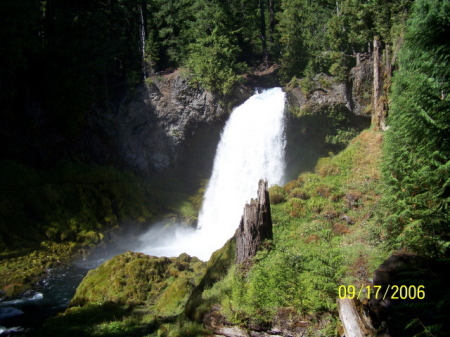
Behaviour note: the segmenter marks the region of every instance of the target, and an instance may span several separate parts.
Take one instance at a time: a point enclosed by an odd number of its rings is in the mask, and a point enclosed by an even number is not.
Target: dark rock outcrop
[[[373,61],[370,59],[365,60],[358,65],[352,68],[350,72],[349,79],[349,83],[350,87],[349,92],[351,94],[352,106],[352,111],[356,114],[366,114],[370,115],[370,109],[367,109],[370,107],[371,103],[373,87]]]
[[[308,85],[313,88],[307,92],[302,80],[286,88],[287,105],[289,113],[286,125],[286,162],[287,170],[286,175],[287,179],[296,179],[299,172],[310,171],[316,166],[319,158],[328,156],[330,152],[336,153],[342,150],[347,146],[348,142],[364,129],[370,127],[370,115],[366,116],[360,113],[366,109],[366,104],[370,104],[371,91],[363,92],[366,84],[361,82],[367,79],[361,73],[365,68],[361,65],[359,69],[354,71],[355,78],[347,83],[343,82],[337,82],[333,77],[323,74],[316,75]],[[369,97],[367,102],[363,97]]]
[[[288,97],[289,105],[301,107],[308,105],[334,105],[341,104],[348,108],[351,112],[353,104],[351,100],[351,95],[345,82],[339,82],[334,80],[334,78],[325,74],[318,74],[312,79],[311,84],[312,88],[308,93],[302,88],[302,84],[289,90],[288,91]]]
[[[103,133],[105,140],[114,142],[112,148],[116,149],[114,156],[119,157],[123,165],[137,172],[144,173],[158,172],[181,165],[192,164],[198,159],[198,146],[202,145],[202,157],[206,157],[205,161],[211,162],[219,139],[220,132],[226,119],[228,111],[219,101],[218,97],[199,87],[192,87],[183,75],[177,71],[168,75],[151,77],[146,82],[135,89],[133,96],[125,99],[118,110],[118,114],[107,114],[99,113],[91,117],[90,128],[97,131],[92,133],[96,139],[99,133]],[[103,147],[93,148],[95,158],[99,157]],[[94,140],[88,140],[91,145],[100,144]]]
[[[232,96],[226,99],[190,83],[185,75],[178,70],[168,74],[152,76],[129,91],[118,90],[113,101],[108,101],[106,106],[97,106],[94,102],[80,120],[65,123],[72,127],[70,134],[54,125],[47,112],[36,103],[24,102],[29,105],[22,119],[7,120],[1,128],[3,143],[14,145],[0,148],[1,157],[25,163],[33,167],[49,168],[62,159],[70,159],[77,162],[98,164],[130,169],[141,174],[152,174],[175,168],[187,168],[193,172],[200,172],[200,178],[206,178],[210,173],[213,159],[222,128],[232,107],[241,103],[253,94],[253,89],[243,85],[235,89]]]
[[[250,203],[245,205],[243,215],[236,233],[236,263],[243,263],[253,257],[261,246],[264,240],[273,238],[271,213],[270,208],[269,194],[267,188],[267,181],[259,180],[258,197],[256,200],[252,199]]]

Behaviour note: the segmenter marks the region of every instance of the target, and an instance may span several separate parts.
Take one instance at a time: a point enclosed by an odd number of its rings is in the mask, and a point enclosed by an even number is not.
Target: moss
[[[199,284],[194,290],[186,305],[185,314],[190,320],[202,321],[203,315],[209,310],[212,305],[217,303],[221,299],[215,298],[212,302],[210,298],[205,298],[203,294],[208,289],[221,282],[225,278],[230,277],[230,270],[232,270],[235,263],[236,255],[235,257],[236,245],[235,238],[233,237],[227,241],[225,245],[220,249],[214,252],[211,257],[206,266],[206,271]],[[224,296],[224,292],[220,292],[219,296]]]
[[[39,250],[23,250],[3,255],[4,259],[0,259],[0,273],[2,276],[0,279],[0,289],[4,291],[7,296],[15,296],[19,295],[31,287],[32,283],[36,282],[42,275],[46,269],[60,265],[69,261],[73,258],[79,247],[74,243],[64,243],[42,242]]]
[[[296,198],[304,200],[306,200],[310,198],[310,195],[304,191],[304,189],[296,187],[291,190],[288,196],[288,199]]]
[[[68,308],[65,313],[52,318],[46,321],[45,326],[41,329],[33,332],[31,336],[122,336],[136,335],[141,336],[152,331],[156,328],[152,322],[144,322],[144,317],[137,315],[133,315],[128,308],[111,303],[106,303],[102,304],[91,304],[81,307]]]
[[[110,302],[133,307],[140,305],[145,305],[149,311],[160,317],[176,316],[181,313],[194,287],[199,283],[205,269],[206,265],[196,258],[183,254],[177,258],[153,257],[140,253],[128,252],[115,257],[88,273],[78,288],[74,297],[71,302],[71,306],[84,305],[91,303],[101,303]]]
[[[277,185],[274,185],[269,188],[269,193],[270,203],[273,204],[277,204],[285,201],[285,190],[281,187]]]
[[[170,284],[164,291],[160,297],[155,304],[154,309],[158,314],[158,316],[169,317],[178,315],[182,313],[185,305],[195,285],[187,279],[183,278],[178,278]]]
[[[38,335],[93,336],[143,335],[153,333],[169,336],[196,336],[195,331],[200,335],[206,334],[207,331],[196,323],[189,321],[183,314],[186,304],[193,292],[199,285],[205,275],[206,263],[186,254],[182,254],[177,258],[172,258],[148,256],[141,253],[128,252],[115,257],[88,273],[79,286],[69,308],[63,314],[49,320]],[[167,322],[176,322],[171,325]]]

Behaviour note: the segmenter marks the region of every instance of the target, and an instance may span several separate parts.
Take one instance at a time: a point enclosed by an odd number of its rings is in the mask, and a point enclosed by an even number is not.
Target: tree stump
[[[258,197],[256,200],[252,199],[250,203],[245,205],[243,215],[236,233],[236,263],[243,263],[256,255],[256,253],[262,244],[264,240],[273,238],[271,213],[270,208],[269,194],[267,188],[267,180],[259,180]]]
[[[375,329],[371,325],[370,317],[366,316],[361,312],[361,308],[356,307],[357,301],[345,298],[347,299],[338,299],[337,303],[338,307],[339,316],[343,327],[344,333],[340,336],[351,337],[372,337],[377,336]]]

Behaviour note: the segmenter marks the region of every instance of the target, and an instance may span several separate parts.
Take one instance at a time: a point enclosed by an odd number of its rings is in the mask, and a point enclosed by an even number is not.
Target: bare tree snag
[[[264,240],[273,238],[271,213],[270,208],[269,194],[267,188],[267,181],[259,180],[258,197],[256,200],[252,199],[250,203],[245,205],[243,215],[236,233],[236,259],[237,263],[242,263],[248,260],[254,256],[262,244]]]
[[[373,101],[372,106],[373,110],[372,119],[372,125],[374,125],[376,129],[381,130],[386,130],[385,119],[387,112],[388,108],[387,103],[388,89],[390,78],[389,71],[390,73],[391,63],[389,59],[389,45],[386,46],[385,61],[385,74],[383,78],[380,74],[382,66],[380,59],[380,43],[377,37],[375,37],[373,43],[374,50],[373,51]],[[382,83],[384,79],[386,87],[382,88]],[[383,91],[383,94],[379,93]]]
[[[373,108],[372,123],[379,131],[380,127],[380,112],[379,108],[380,88],[380,76],[379,72],[380,68],[380,45],[378,40],[375,36],[373,43],[373,69],[374,73],[373,80],[374,87],[373,88]]]

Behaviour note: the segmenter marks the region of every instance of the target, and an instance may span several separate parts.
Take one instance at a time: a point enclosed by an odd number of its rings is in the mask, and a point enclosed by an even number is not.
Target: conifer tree
[[[384,198],[384,227],[390,245],[394,248],[403,247],[419,253],[434,256],[441,256],[449,251],[450,237],[450,219],[449,215],[450,191],[450,102],[448,94],[450,87],[449,79],[450,75],[449,61],[450,55],[450,2],[437,0],[419,0],[415,3],[399,61],[399,68],[393,79],[392,103],[388,123],[390,128],[386,133],[384,152],[383,177],[387,186]]]

